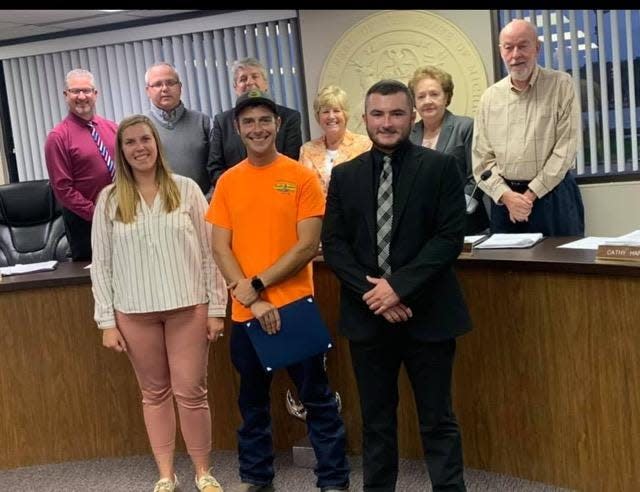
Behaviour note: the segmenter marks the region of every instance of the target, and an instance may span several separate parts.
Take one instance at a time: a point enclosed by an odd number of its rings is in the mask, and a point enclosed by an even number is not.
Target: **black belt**
[[[529,184],[532,181],[528,180],[511,180],[504,178],[503,178],[505,182],[510,188],[515,189],[527,189]]]

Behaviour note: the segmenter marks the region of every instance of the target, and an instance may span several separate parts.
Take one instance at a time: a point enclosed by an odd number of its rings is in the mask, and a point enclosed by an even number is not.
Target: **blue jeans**
[[[270,387],[273,375],[263,369],[247,334],[245,325],[236,323],[232,327],[230,346],[232,363],[241,376],[238,404],[243,420],[242,426],[238,429],[240,476],[242,481],[257,485],[265,485],[272,482],[274,475],[273,462],[274,456],[271,427],[270,404]],[[316,486],[320,488],[329,487],[340,487],[348,484],[350,471],[345,452],[346,444],[346,434],[343,422],[339,414],[334,396],[329,388],[327,376],[323,366],[323,356],[319,355],[285,368],[297,389],[299,398],[307,410],[306,420],[310,441],[314,449],[317,461],[314,471],[317,477]]]

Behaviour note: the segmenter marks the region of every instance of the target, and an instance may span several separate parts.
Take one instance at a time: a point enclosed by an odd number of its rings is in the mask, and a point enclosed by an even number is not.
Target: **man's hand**
[[[370,309],[377,315],[381,314],[388,309],[395,306],[400,303],[400,299],[394,291],[386,279],[371,277],[367,275],[366,280],[375,285],[373,288],[365,293],[362,298],[367,304]]]
[[[214,317],[209,317],[207,320],[207,339],[214,342],[223,336],[224,326],[224,318]]]
[[[251,279],[243,278],[238,280],[233,288],[232,287],[231,293],[236,300],[246,307],[250,307],[253,303],[259,299],[259,295],[251,285]]]
[[[117,352],[127,352],[126,344],[124,338],[121,334],[117,327],[113,327],[102,330],[102,343],[104,347],[114,350]]]
[[[250,308],[252,313],[259,321],[263,330],[269,334],[275,334],[280,330],[281,322],[278,309],[272,304],[263,300],[259,300],[251,304]]]
[[[408,321],[407,320],[412,317],[412,310],[408,307],[403,304],[404,303],[400,303],[383,312],[382,315],[388,322],[393,323]]]
[[[526,198],[530,200],[532,204],[533,204],[538,197],[537,196],[532,190],[528,189],[522,194],[526,197]]]
[[[524,194],[519,193],[512,191],[507,191],[501,196],[500,200],[507,208],[509,212],[509,216],[512,223],[518,222],[527,221],[532,209],[533,201]]]

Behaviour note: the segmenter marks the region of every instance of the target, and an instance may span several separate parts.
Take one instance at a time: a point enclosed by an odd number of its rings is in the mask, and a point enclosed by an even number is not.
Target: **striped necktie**
[[[91,135],[97,146],[100,154],[103,158],[105,162],[111,176],[112,182],[115,177],[115,168],[114,163],[111,157],[107,148],[104,144],[97,130],[96,126],[94,122],[91,121],[86,124],[90,129]]]
[[[393,177],[390,156],[384,156],[377,196],[377,235],[378,257],[378,266],[382,270],[385,277],[391,275],[390,252],[391,235],[393,215]]]

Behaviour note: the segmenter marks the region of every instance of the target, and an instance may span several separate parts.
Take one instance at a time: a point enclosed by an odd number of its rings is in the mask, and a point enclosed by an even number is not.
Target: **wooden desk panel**
[[[640,278],[494,270],[479,268],[460,268],[459,276],[468,299],[475,329],[460,339],[455,371],[455,408],[463,430],[466,462],[469,467],[490,470],[581,490],[607,490],[636,491],[640,483],[640,408],[640,356],[638,352],[638,321],[640,317]]]
[[[0,329],[2,336],[0,347],[0,469],[36,464],[150,453],[142,415],[141,398],[134,373],[126,356],[102,348],[100,334],[93,320],[93,300],[87,271],[77,265],[61,264],[56,272],[62,285],[56,287],[32,288],[38,281],[37,275],[10,278],[14,283],[4,283],[4,291],[0,291]],[[229,354],[230,331],[227,325],[224,338],[211,347],[208,372],[209,394],[213,420],[212,436],[214,449],[236,450],[236,431],[241,421],[237,405],[239,377],[232,367]],[[284,372],[274,376],[272,395],[274,444],[277,449],[287,449],[306,435],[306,426],[286,412],[285,397],[286,389],[296,390]],[[53,282],[48,274],[37,274],[47,278],[47,286]],[[182,441],[178,436],[178,450],[185,450]]]
[[[531,251],[480,251],[458,263],[458,273],[474,322],[474,331],[460,338],[454,373],[454,406],[462,427],[466,465],[586,491],[614,490],[636,491],[640,480],[640,396],[640,360],[637,325],[640,318],[640,268],[628,266],[594,264],[593,253],[554,249],[563,240],[547,239]],[[92,319],[93,304],[87,272],[71,271],[75,267],[60,265],[58,284],[47,276],[47,288],[36,288],[42,277],[26,276],[29,286],[14,278],[0,288],[0,330],[2,334],[0,384],[0,469],[49,462],[149,453],[136,381],[126,357],[103,349]],[[333,389],[341,394],[350,452],[361,452],[359,402],[346,339],[337,335],[339,284],[322,261],[315,264],[316,299],[337,343],[328,356],[328,370]],[[236,449],[238,377],[230,365],[228,335],[210,350],[209,393],[213,416],[213,442],[216,449]],[[276,375],[272,389],[274,443],[278,449],[287,449],[305,435],[305,425],[285,413],[284,394],[294,386],[282,371]],[[417,458],[422,455],[414,403],[407,376],[400,374],[399,440],[401,456]]]

